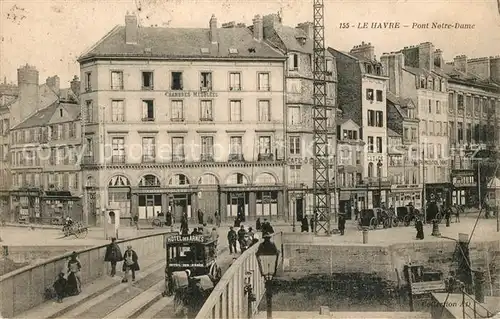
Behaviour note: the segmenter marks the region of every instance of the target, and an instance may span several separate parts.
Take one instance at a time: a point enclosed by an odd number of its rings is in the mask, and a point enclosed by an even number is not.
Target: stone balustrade
[[[242,254],[231,266],[225,273],[210,295],[197,315],[196,319],[209,319],[242,318],[248,318],[248,295],[244,293],[245,281],[250,281],[256,300],[252,304],[251,310],[253,314],[257,312],[258,305],[265,293],[265,283],[259,271],[256,254],[259,244],[255,244]],[[283,253],[282,245],[283,233],[275,233],[272,239],[280,251],[280,263],[283,265],[282,261]]]
[[[51,287],[60,272],[67,270],[67,263],[71,254],[68,253],[61,256],[56,257],[31,265],[27,266],[6,274],[0,277],[0,313],[2,318],[11,318],[24,312],[45,302],[45,289]],[[104,258],[107,244],[101,246],[79,250],[77,250],[82,267],[81,272],[81,277],[83,285],[99,278],[108,272],[109,263],[104,263]],[[164,249],[165,238],[170,232],[154,233],[131,239],[117,241],[122,251],[125,251],[127,245],[131,245],[136,252],[138,253],[139,257],[149,255]]]

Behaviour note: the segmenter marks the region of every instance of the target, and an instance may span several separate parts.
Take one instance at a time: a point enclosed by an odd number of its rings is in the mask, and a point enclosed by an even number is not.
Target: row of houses
[[[135,15],[126,14],[124,26],[117,26],[79,57],[80,72],[66,89],[61,88],[57,75],[40,84],[37,69],[29,65],[18,68],[18,86],[4,84],[0,89],[1,198],[4,219],[26,218],[49,222],[68,214],[91,225],[98,224],[100,208],[114,208],[124,220],[136,215],[147,220],[161,211],[171,210],[178,217],[184,212],[193,217],[199,208],[210,214],[218,210],[224,219],[231,219],[241,212],[250,219],[261,217],[291,221],[312,213],[313,113],[313,25],[306,22],[294,27],[284,25],[278,15],[255,16],[252,26],[225,22],[221,28],[214,15],[208,22],[208,28],[168,28],[139,26]],[[330,141],[332,182],[336,187],[332,210],[350,212],[355,208],[376,207],[382,203],[399,206],[411,203],[422,205],[422,190],[424,183],[428,193],[459,204],[472,205],[477,194],[477,181],[468,150],[499,145],[500,58],[469,59],[458,56],[451,64],[443,63],[442,52],[426,42],[375,58],[373,45],[364,42],[346,53],[330,47],[326,51],[327,100]]]

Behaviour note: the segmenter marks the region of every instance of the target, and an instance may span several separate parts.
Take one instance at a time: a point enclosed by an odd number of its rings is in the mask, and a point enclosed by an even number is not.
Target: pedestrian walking
[[[304,216],[301,221],[301,232],[309,232],[309,222],[307,218],[307,216]]]
[[[165,219],[166,226],[172,226],[173,222],[172,224],[172,214],[170,210],[168,210],[166,214],[166,221]]]
[[[458,223],[460,222],[460,208],[457,204],[455,211],[455,222]]]
[[[417,232],[416,237],[416,239],[421,240],[425,239],[424,238],[423,225],[423,223],[420,217],[417,216],[415,219],[415,227]]]
[[[449,206],[447,209],[446,207],[445,213],[446,227],[450,227],[451,215],[451,209]]]
[[[232,254],[234,249],[234,253],[237,253],[236,244],[237,238],[237,234],[234,230],[232,226],[231,225],[229,232],[228,230],[227,238],[229,246],[230,254]]]
[[[60,272],[56,280],[53,285],[54,290],[56,294],[57,300],[57,302],[62,303],[64,297],[65,297],[67,286],[67,281],[64,276],[66,275],[62,272]]]
[[[355,212],[355,221],[357,221],[359,217],[360,212],[359,211],[358,207],[355,207],[354,214]]]
[[[180,226],[181,234],[184,235],[188,235],[189,230],[188,225],[188,220],[187,213],[183,213],[182,217],[181,218],[181,228]]]
[[[123,257],[124,259],[122,270],[124,271],[124,278],[122,279],[122,283],[124,283],[128,282],[128,275],[130,271],[132,276],[132,281],[135,281],[136,276],[135,272],[140,270],[137,253],[133,250],[131,245],[128,245]]]
[[[197,214],[198,218],[198,222],[199,224],[203,224],[204,222],[204,214],[202,210],[200,209],[199,208]]]
[[[256,231],[261,231],[261,223],[260,218],[257,218],[256,223]]]
[[[310,230],[311,232],[315,232],[314,224],[315,220],[314,222],[314,216],[311,216],[310,219]]]
[[[344,214],[339,214],[338,226],[339,232],[340,230],[340,235],[344,235],[345,227],[345,219]]]
[[[244,225],[241,225],[239,230],[238,231],[237,236],[238,234],[238,241],[240,248],[240,249],[243,253],[243,251],[246,245],[245,238],[245,237],[247,233],[244,227]]]
[[[212,240],[218,240],[219,235],[217,231],[217,228],[215,227],[213,227],[211,232],[210,236]]]
[[[66,288],[66,295],[73,296],[78,295],[81,291],[81,279],[80,274],[81,264],[78,258],[78,254],[75,252],[73,252],[68,263],[68,274]]]
[[[220,227],[221,223],[221,217],[219,212],[217,211],[219,210],[215,210],[214,216],[216,225],[218,227]]]
[[[111,271],[110,276],[113,277],[116,275],[116,267],[117,263],[123,260],[123,257],[120,248],[116,243],[116,238],[112,238],[111,243],[107,246],[105,254],[105,258],[104,261],[106,262],[110,262],[111,267]]]

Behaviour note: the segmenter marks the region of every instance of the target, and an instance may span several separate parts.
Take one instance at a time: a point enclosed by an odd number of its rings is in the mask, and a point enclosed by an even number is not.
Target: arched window
[[[108,185],[108,186],[115,187],[126,186],[130,186],[130,182],[127,177],[121,175],[117,175],[117,176],[112,177]]]
[[[217,177],[211,174],[204,174],[199,178],[198,183],[200,185],[218,185],[219,183],[219,181]]]
[[[148,174],[150,175],[146,175],[141,178],[139,183],[139,187],[160,187],[160,181],[158,177],[154,175]]]
[[[182,174],[176,174],[170,179],[169,184],[171,186],[189,185],[190,184],[189,180],[186,175]]]
[[[246,176],[240,173],[235,173],[230,176],[227,179],[226,183],[230,185],[244,185],[248,184],[248,180],[247,180]]]
[[[261,184],[272,185],[276,184],[276,180],[274,176],[268,173],[263,173],[256,177],[256,184]]]
[[[373,175],[374,173],[374,166],[373,162],[370,162],[368,165],[368,177],[371,178],[375,175]]]

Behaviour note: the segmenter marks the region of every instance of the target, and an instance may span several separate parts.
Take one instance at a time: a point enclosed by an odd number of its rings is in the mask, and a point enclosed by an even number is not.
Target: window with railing
[[[234,136],[230,137],[230,150],[229,159],[232,160],[242,160],[243,157],[242,152],[242,137],[240,136]]]
[[[201,100],[200,103],[200,121],[213,121],[213,113],[212,100]]]
[[[154,89],[154,85],[153,72],[149,71],[143,71],[142,74],[142,89],[145,90],[152,90]]]
[[[268,122],[271,120],[271,116],[270,101],[268,100],[260,100],[258,103],[258,118],[260,122]]]
[[[171,121],[176,122],[180,122],[184,121],[184,113],[183,100],[172,100],[171,103]]]
[[[229,75],[229,90],[232,91],[240,91],[241,89],[241,73],[237,72],[231,72]]]
[[[150,122],[155,120],[155,113],[154,100],[148,100],[143,100],[142,103],[142,121],[146,122]]]
[[[142,162],[146,163],[150,163],[155,161],[155,138],[153,137],[143,137],[142,140]]]
[[[125,139],[122,137],[113,137],[112,140],[112,163],[124,163],[125,161]]]
[[[271,137],[269,136],[260,136],[259,139],[259,143],[258,147],[259,151],[258,160],[267,160],[272,159],[271,142]]]
[[[182,137],[172,137],[172,161],[175,162],[182,162],[185,160],[184,145],[184,138]]]
[[[213,136],[202,136],[201,139],[202,148],[201,151],[201,160],[204,161],[213,161],[214,159],[214,140]]]
[[[111,102],[112,116],[112,121],[115,122],[124,122],[124,101],[122,100],[112,100]]]
[[[231,100],[230,103],[230,121],[233,122],[240,122],[242,121],[241,110],[241,101],[239,100]]]

